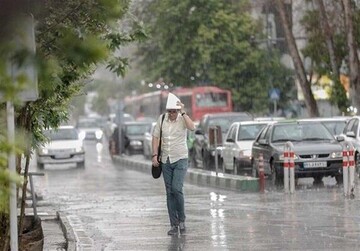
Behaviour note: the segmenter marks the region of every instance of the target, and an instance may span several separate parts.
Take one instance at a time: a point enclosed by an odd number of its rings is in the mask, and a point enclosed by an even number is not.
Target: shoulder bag
[[[161,154],[162,134],[162,127],[165,116],[165,114],[162,115],[162,116],[160,128],[160,132],[159,143],[157,155],[157,160],[159,164],[160,165],[156,166],[152,165],[152,175],[154,179],[158,179],[161,175],[162,171]]]

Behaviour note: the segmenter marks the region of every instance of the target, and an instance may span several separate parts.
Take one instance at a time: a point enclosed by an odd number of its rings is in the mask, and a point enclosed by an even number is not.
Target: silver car
[[[253,176],[258,176],[259,156],[263,155],[265,174],[269,175],[273,178],[273,182],[278,184],[283,182],[284,152],[284,147],[287,141],[293,142],[295,156],[294,160],[295,164],[295,178],[309,177],[313,177],[316,182],[320,182],[323,177],[328,176],[334,177],[339,184],[342,180],[342,144],[338,141],[343,141],[345,137],[339,136],[335,137],[321,122],[316,121],[292,121],[290,122],[277,122],[267,125],[260,133],[254,142],[252,147],[253,161],[252,166]]]
[[[234,122],[230,127],[225,137],[222,149],[222,161],[223,167],[226,172],[232,172],[237,174],[241,171],[251,170],[252,151],[251,151],[253,142],[258,134],[269,122],[265,121],[245,121],[241,122]]]
[[[44,164],[55,164],[72,163],[76,163],[80,167],[85,167],[85,152],[83,142],[83,140],[80,136],[80,134],[77,129],[72,126],[62,126],[57,129],[53,129],[45,130],[44,135],[50,140],[36,150],[37,164],[40,169],[44,168]]]

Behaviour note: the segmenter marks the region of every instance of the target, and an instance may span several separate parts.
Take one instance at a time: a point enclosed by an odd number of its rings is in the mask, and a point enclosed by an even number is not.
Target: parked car
[[[355,148],[355,152],[354,154],[356,170],[359,176],[360,174],[360,116],[355,116],[351,118],[350,118],[347,123],[341,135],[345,137],[345,140],[352,143]]]
[[[84,135],[84,139],[87,140],[94,140],[100,142],[103,140],[103,134],[104,136],[103,129],[103,125],[99,119],[87,117],[85,118],[81,118],[77,121],[76,128]]]
[[[135,121],[131,122],[126,122],[121,125],[121,136],[123,142],[119,139],[119,133],[118,128],[115,129],[109,141],[109,150],[111,154],[119,154],[124,153],[128,155],[139,154],[143,154],[144,135],[146,132],[150,132],[153,122],[140,122]],[[120,153],[120,144],[122,143],[122,148],[123,152]]]
[[[336,136],[341,134],[343,131],[347,122],[350,118],[350,117],[341,116],[338,117],[320,117],[304,119],[301,119],[301,121],[319,121],[325,125],[330,131],[332,134]]]
[[[61,126],[57,129],[50,129],[43,132],[49,141],[43,145],[37,148],[36,153],[37,164],[40,169],[44,168],[44,164],[53,164],[72,163],[76,163],[78,167],[85,167],[85,152],[84,148],[83,141],[78,130],[72,126]]]
[[[111,137],[114,131],[117,126],[116,121],[116,114],[114,113],[110,113],[112,114],[109,114],[107,121],[105,124],[104,128],[104,132],[106,137],[109,138]],[[125,113],[123,115],[123,122],[128,122],[135,121],[134,117],[131,114]]]
[[[225,113],[207,114],[203,116],[199,123],[199,125],[195,131],[195,137],[193,145],[193,150],[191,158],[192,160],[192,166],[197,167],[201,167],[205,169],[213,169],[215,166],[215,146],[210,144],[209,139],[209,129],[218,126],[221,128],[220,138],[222,139],[217,143],[217,147],[222,146],[222,140],[227,132],[231,124],[236,121],[248,121],[253,119],[252,115],[248,113],[244,112],[233,112],[229,113]],[[221,154],[218,152],[217,157]]]
[[[334,177],[339,184],[342,180],[342,147],[340,141],[344,141],[344,137],[340,136],[335,137],[320,121],[291,121],[289,122],[275,122],[267,125],[259,134],[253,144],[252,151],[253,156],[252,165],[252,170],[253,176],[258,176],[258,161],[260,154],[263,156],[265,174],[270,175],[274,183],[279,184],[283,182],[284,148],[286,142],[290,141],[294,144],[295,161],[295,178],[309,177],[313,177],[316,182],[320,182],[324,176],[329,176]]]
[[[251,164],[252,156],[252,150],[251,152],[252,145],[255,139],[258,134],[270,121],[261,120],[263,121],[252,121],[234,122],[230,127],[224,139],[222,150],[222,161],[223,167],[226,172],[231,172],[237,174],[240,172],[249,171],[251,172],[252,168]]]
[[[151,125],[151,126],[150,130],[145,132],[144,134],[143,141],[143,154],[146,159],[151,159],[152,153],[152,134],[156,124],[156,122],[153,122]]]

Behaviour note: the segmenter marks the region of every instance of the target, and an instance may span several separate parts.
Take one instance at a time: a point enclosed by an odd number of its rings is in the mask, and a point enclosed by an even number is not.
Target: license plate
[[[68,154],[57,154],[56,153],[55,158],[58,159],[70,158],[70,155]]]
[[[327,162],[325,161],[321,162],[304,162],[304,168],[316,168],[323,167],[327,167]]]

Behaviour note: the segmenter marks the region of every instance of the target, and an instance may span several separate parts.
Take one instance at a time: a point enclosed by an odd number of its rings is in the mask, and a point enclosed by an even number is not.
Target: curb
[[[190,183],[205,186],[207,186],[224,189],[245,192],[260,192],[259,183],[259,179],[254,177],[234,175],[228,174],[219,173],[216,176],[216,172],[211,171],[207,171],[200,169],[195,169],[189,168],[187,172],[186,181]],[[151,174],[151,161],[138,160],[125,156],[113,156],[113,163],[121,164],[129,168]]]
[[[71,226],[66,216],[59,212],[57,212],[57,216],[60,222],[60,225],[67,243],[67,251],[73,251],[77,250],[76,245],[76,240],[75,235]]]

